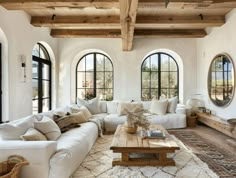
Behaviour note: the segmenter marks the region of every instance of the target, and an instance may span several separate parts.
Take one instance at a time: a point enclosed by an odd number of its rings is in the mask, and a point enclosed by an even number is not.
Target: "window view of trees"
[[[156,53],[148,56],[144,61],[142,65],[142,100],[150,100],[154,97],[160,98],[159,97],[161,96],[167,98],[178,96],[178,66],[176,62],[173,57],[167,54],[163,53]]]
[[[76,97],[77,97],[88,100],[98,96],[103,100],[107,100],[108,101],[113,100],[113,67],[111,61],[108,57],[103,54],[99,53],[91,53],[86,55],[81,59],[77,65],[76,74],[77,79],[76,84]]]

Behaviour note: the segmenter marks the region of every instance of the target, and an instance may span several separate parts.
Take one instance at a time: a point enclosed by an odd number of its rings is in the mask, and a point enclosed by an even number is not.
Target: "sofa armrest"
[[[56,152],[57,148],[57,143],[54,141],[0,141],[0,161],[2,161],[7,160],[8,156],[13,155],[20,155],[24,157],[29,163],[29,165],[23,167],[21,173],[21,177],[25,177],[44,178],[48,178],[49,172],[49,167],[50,169],[49,163],[51,156]]]

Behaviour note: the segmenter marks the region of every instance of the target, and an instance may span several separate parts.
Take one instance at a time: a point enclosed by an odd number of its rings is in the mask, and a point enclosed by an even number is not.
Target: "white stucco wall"
[[[143,39],[140,38],[135,40],[133,50],[129,52],[122,51],[121,43],[121,39],[60,39],[59,42],[58,54],[60,59],[59,70],[59,93],[58,91],[59,106],[75,102],[75,77],[74,79],[76,61],[78,61],[80,56],[90,49],[94,49],[102,51],[110,57],[113,63],[114,69],[114,99],[125,100],[140,100],[141,94],[141,64],[146,55],[152,51],[162,49],[167,49],[171,51],[182,59],[183,75],[183,88],[181,102],[185,102],[188,97],[193,93],[196,88],[196,74],[195,76],[196,68],[196,39]]]
[[[205,99],[205,103],[208,108],[215,111],[217,115],[227,119],[228,118],[236,117],[236,109],[235,111],[236,99],[234,95],[233,100],[229,106],[222,108],[216,106],[209,100],[207,88],[207,81],[208,71],[210,64],[212,60],[217,54],[221,53],[225,53],[229,54],[234,62],[234,66],[236,63],[236,8],[226,15],[226,23],[221,27],[210,29],[208,29],[208,36],[203,39],[198,39],[197,42],[197,87],[198,93],[202,94]]]
[[[0,43],[4,42],[3,51],[3,72],[4,72],[3,76],[5,81],[8,80],[8,84],[4,82],[3,91],[8,93],[8,102],[4,101],[3,105],[9,105],[7,106],[2,106],[10,109],[4,109],[3,120],[13,120],[32,114],[32,83],[31,79],[32,73],[32,49],[34,45],[39,41],[44,41],[51,47],[54,54],[57,54],[57,40],[50,37],[50,31],[46,28],[36,28],[30,25],[30,18],[27,14],[22,11],[9,11],[1,7],[0,8],[0,29],[5,35],[8,44],[6,46],[0,32]],[[26,56],[26,71],[27,79],[25,83],[21,82],[20,75],[21,71],[20,62],[20,56],[22,55]]]

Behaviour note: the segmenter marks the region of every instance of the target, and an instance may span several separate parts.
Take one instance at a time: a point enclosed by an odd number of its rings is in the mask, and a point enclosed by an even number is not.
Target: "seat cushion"
[[[104,127],[106,132],[114,132],[119,124],[123,124],[127,121],[127,117],[126,115],[120,116],[117,114],[111,114],[107,116],[104,119]]]
[[[98,129],[96,124],[92,122],[81,123],[81,127],[72,129],[62,134],[57,141],[58,145],[57,150],[58,148],[58,152],[54,155],[53,156],[50,161],[50,168],[51,166],[49,178],[65,178],[70,177],[73,172],[77,169],[90,150],[94,144],[98,136]]]
[[[152,115],[147,117],[151,124],[161,124],[164,128],[169,129],[181,128],[185,128],[186,126],[186,115],[184,114],[178,114],[168,113],[168,114],[160,116],[161,115]]]

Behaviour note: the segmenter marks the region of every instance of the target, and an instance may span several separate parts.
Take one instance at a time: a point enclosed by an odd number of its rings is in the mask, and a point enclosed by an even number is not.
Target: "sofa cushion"
[[[24,135],[21,136],[22,140],[27,141],[45,141],[47,140],[46,136],[45,136],[40,132],[37,130],[33,128],[29,128]]]
[[[100,101],[99,104],[100,109],[101,113],[107,113],[107,101]]]
[[[77,102],[80,107],[83,106],[85,106],[92,114],[96,114],[101,113],[99,102],[99,97],[95,97],[97,98],[94,98],[88,101],[78,98]]]
[[[95,123],[91,122],[81,123],[81,127],[70,130],[67,132],[62,134],[60,138],[57,140],[58,146],[58,152],[51,157],[50,162],[50,172],[49,177],[52,178],[65,178],[70,177],[73,172],[77,169],[88,153],[94,144],[98,136],[98,129]]]
[[[57,124],[51,119],[49,117],[45,116],[42,117],[44,118],[40,121],[38,121],[34,122],[34,128],[38,130],[46,136],[48,140],[54,140],[54,141],[58,139],[58,138],[61,134],[61,131]]]
[[[117,114],[111,114],[107,116],[104,119],[104,123],[105,131],[108,132],[114,132],[119,124],[123,124],[127,121],[127,117],[126,115],[120,116]]]
[[[119,102],[112,101],[108,101],[107,104],[107,113],[110,114],[117,114],[117,110]]]
[[[151,104],[150,112],[156,114],[161,115],[165,115],[167,110],[168,102],[168,100],[158,100],[154,98],[153,97]]]
[[[177,96],[169,99],[168,98],[168,102],[167,113],[175,113],[177,106],[178,100]]]
[[[123,115],[127,115],[129,111],[130,112],[139,112],[143,110],[143,106],[142,103],[132,103],[124,102],[120,102],[117,109],[118,113],[119,116]]]

